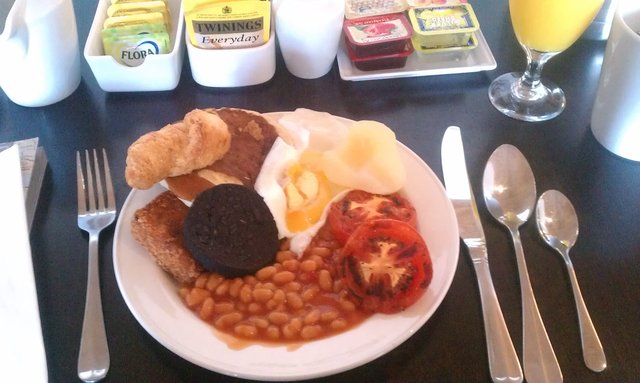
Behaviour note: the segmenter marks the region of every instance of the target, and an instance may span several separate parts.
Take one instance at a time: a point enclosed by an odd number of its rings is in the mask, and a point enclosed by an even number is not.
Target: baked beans
[[[192,285],[182,287],[179,293],[186,305],[202,319],[221,331],[241,339],[252,341],[285,342],[307,341],[329,336],[342,332],[360,323],[371,314],[359,309],[349,296],[336,272],[335,259],[338,245],[327,229],[323,228],[300,259],[284,241],[276,256],[276,262],[259,270],[253,275],[227,279],[215,273],[203,273]]]

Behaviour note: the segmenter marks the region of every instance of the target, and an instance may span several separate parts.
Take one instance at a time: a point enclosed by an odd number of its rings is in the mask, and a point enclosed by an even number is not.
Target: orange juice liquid
[[[605,0],[510,0],[509,4],[512,23],[516,35],[520,43],[532,49],[542,52],[559,52],[566,49],[577,40],[590,24]]]

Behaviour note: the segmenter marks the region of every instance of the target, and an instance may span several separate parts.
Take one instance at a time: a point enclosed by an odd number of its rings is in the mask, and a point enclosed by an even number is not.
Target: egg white
[[[289,229],[286,221],[287,205],[287,199],[283,187],[287,181],[286,177],[287,169],[298,161],[305,150],[311,148],[310,143],[311,132],[296,124],[288,124],[287,128],[292,145],[279,137],[275,141],[263,164],[254,186],[257,193],[262,196],[273,216],[279,233],[279,238],[290,238],[290,249],[298,255],[302,254],[318,231],[325,223],[328,212],[328,207],[336,200],[341,199],[347,191],[342,191],[333,197],[325,207],[318,221],[303,231],[293,232]]]

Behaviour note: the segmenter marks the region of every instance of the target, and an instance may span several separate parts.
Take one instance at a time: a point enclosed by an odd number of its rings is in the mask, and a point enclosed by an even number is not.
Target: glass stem
[[[548,93],[541,81],[542,70],[544,66],[549,59],[557,54],[557,52],[540,52],[523,46],[524,49],[527,55],[527,66],[525,71],[519,81],[515,91],[517,97],[524,100],[530,101],[534,101],[543,97]]]

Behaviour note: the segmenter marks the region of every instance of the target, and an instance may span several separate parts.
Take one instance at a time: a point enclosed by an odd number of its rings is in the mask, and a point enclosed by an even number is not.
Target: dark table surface
[[[103,146],[110,154],[119,208],[130,191],[123,175],[127,147],[142,134],[176,120],[194,108],[233,106],[265,112],[310,108],[354,119],[371,119],[384,122],[441,177],[440,144],[444,130],[451,125],[461,126],[471,180],[478,201],[482,201],[481,178],[486,159],[497,146],[507,143],[517,146],[529,160],[537,181],[538,193],[551,188],[560,190],[573,201],[580,220],[580,235],[572,254],[581,289],[607,355],[608,369],[598,374],[587,369],[582,360],[576,312],[563,260],[542,242],[531,220],[521,228],[526,258],[535,295],[566,382],[640,382],[640,337],[637,330],[640,320],[640,164],[616,157],[599,145],[590,131],[590,119],[605,42],[582,40],[548,63],[543,75],[557,82],[567,94],[567,109],[556,119],[542,123],[523,123],[501,115],[491,106],[486,93],[491,80],[505,72],[524,69],[525,57],[514,38],[505,0],[472,1],[486,38],[498,63],[497,70],[479,73],[358,82],[342,81],[336,63],[330,73],[318,80],[301,80],[289,74],[279,56],[275,77],[265,84],[235,89],[204,88],[193,81],[186,58],[179,86],[173,91],[153,93],[106,93],[99,88],[85,60],[82,65],[82,82],[73,95],[56,104],[38,109],[16,106],[0,91],[0,142],[38,136],[48,155],[49,167],[31,235],[34,266],[50,382],[74,382],[85,296],[87,236],[76,227],[75,150]],[[480,302],[474,272],[466,250],[462,248],[452,286],[438,310],[416,334],[388,354],[353,370],[316,380],[322,382],[490,382]],[[151,337],[130,313],[117,286],[111,259],[113,226],[102,235],[100,264],[102,296],[112,364],[106,382],[232,382],[240,380],[200,368],[178,357]],[[507,232],[490,217],[483,202],[479,207],[486,234],[494,283],[517,353],[522,356],[521,303],[515,256]],[[74,1],[82,50],[97,2]]]

